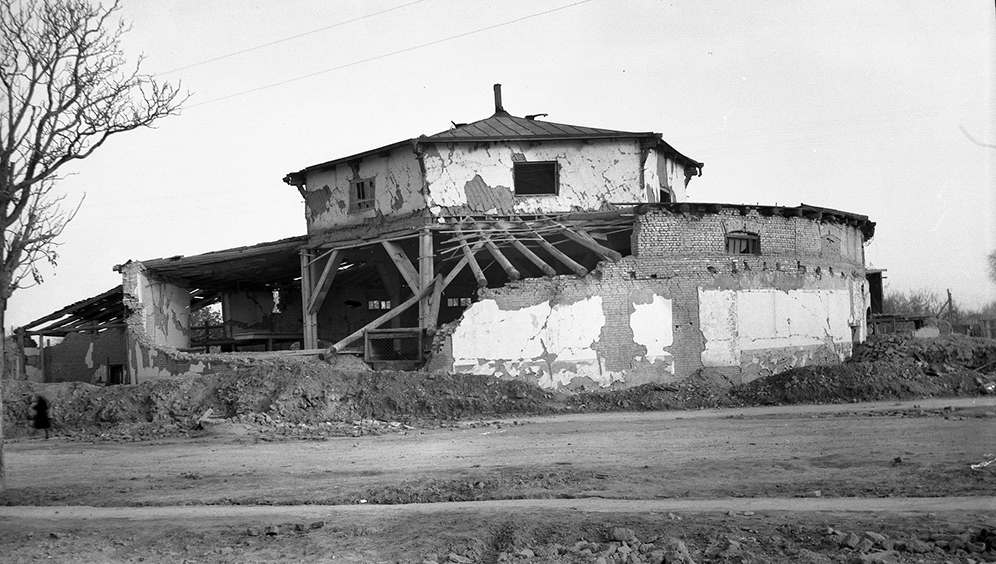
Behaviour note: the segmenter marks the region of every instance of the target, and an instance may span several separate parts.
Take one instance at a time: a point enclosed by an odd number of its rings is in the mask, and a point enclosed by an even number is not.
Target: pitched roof
[[[467,124],[458,124],[454,128],[429,136],[423,136],[419,140],[432,142],[519,140],[603,139],[608,138],[652,138],[658,135],[651,132],[638,133],[578,126],[541,121],[532,117],[526,118],[513,116],[500,110],[490,117]]]
[[[310,172],[329,169],[337,165],[369,156],[383,154],[407,145],[413,147],[420,143],[464,143],[529,140],[534,141],[585,140],[608,139],[646,139],[652,141],[655,147],[672,157],[700,170],[703,164],[680,153],[662,139],[661,134],[652,132],[631,132],[571,125],[537,120],[536,116],[522,117],[513,116],[501,109],[490,117],[467,124],[455,124],[454,128],[435,134],[401,141],[375,149],[310,166],[298,171],[287,174],[284,179],[285,183],[293,185],[303,182],[305,175]]]

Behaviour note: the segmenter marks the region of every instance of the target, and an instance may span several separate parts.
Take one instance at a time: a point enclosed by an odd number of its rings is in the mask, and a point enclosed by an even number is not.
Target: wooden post
[[[425,295],[425,290],[430,289],[430,285],[435,277],[434,270],[434,252],[432,236],[432,231],[426,227],[420,232],[419,247],[419,272],[420,286],[418,291],[425,296],[419,301],[419,329],[425,329],[430,326],[429,316],[433,310],[431,302],[432,298],[430,293]]]
[[[312,261],[314,254],[312,250],[305,249],[301,251],[301,289],[303,309],[303,325],[304,349],[316,349],[318,344],[317,327],[317,312],[311,312],[307,305],[311,302],[313,287],[312,273],[313,275],[313,266]]]

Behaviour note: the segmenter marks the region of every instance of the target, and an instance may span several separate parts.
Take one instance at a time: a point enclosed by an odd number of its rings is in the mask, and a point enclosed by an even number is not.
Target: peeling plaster
[[[599,142],[546,142],[539,144],[520,142],[499,142],[480,146],[450,145],[445,153],[434,146],[427,147],[424,156],[426,180],[429,190],[427,205],[434,214],[446,211],[453,213],[463,210],[483,212],[493,209],[502,213],[524,214],[579,210],[600,210],[609,201],[646,201],[646,194],[640,185],[640,150],[638,142],[625,140],[607,140]],[[512,197],[507,202],[504,190],[513,195],[513,164],[517,161],[557,161],[560,167],[558,194],[532,197]],[[490,187],[490,191],[482,193],[483,187]],[[514,208],[501,210],[510,203]]]
[[[501,310],[495,300],[487,299],[477,302],[465,311],[463,318],[452,336],[453,369],[458,372],[536,378],[540,386],[568,385],[575,377],[587,377],[599,385],[606,386],[622,378],[619,374],[606,373],[593,346],[597,343],[605,321],[601,297],[596,296],[568,304],[551,305],[548,301],[517,310]]]
[[[705,344],[701,357],[704,366],[742,367],[773,358],[771,351],[818,349],[832,352],[834,356],[841,357],[850,351],[851,331],[848,321],[851,316],[851,295],[848,289],[797,289],[784,291],[776,289],[710,290],[699,288],[699,321]]]
[[[645,348],[645,353],[641,356],[635,356],[636,361],[648,361],[651,365],[661,361],[668,365],[668,372],[674,374],[673,356],[665,350],[674,343],[672,301],[656,294],[651,294],[649,303],[640,303],[633,299],[633,311],[630,316],[630,326],[633,332],[633,339],[636,344],[641,345]]]
[[[94,367],[93,356],[94,347],[94,343],[92,341],[88,346],[84,361],[87,367],[91,369],[95,368]]]

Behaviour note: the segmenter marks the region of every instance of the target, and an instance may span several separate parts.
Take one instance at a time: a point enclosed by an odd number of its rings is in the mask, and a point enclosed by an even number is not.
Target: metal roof
[[[74,303],[52,313],[23,325],[20,329],[29,335],[64,336],[77,331],[98,331],[106,329],[124,327],[126,312],[123,301],[123,286],[119,285],[114,288],[92,297]]]
[[[291,238],[249,246],[210,252],[192,256],[181,256],[139,261],[150,273],[186,280],[193,286],[204,288],[216,288],[246,287],[270,284],[286,284],[300,276],[300,256],[298,250],[306,244],[308,236],[298,236]],[[120,270],[120,265],[114,270]]]
[[[433,135],[404,140],[381,147],[307,167],[296,172],[288,173],[283,179],[285,183],[293,185],[303,184],[305,175],[310,172],[329,169],[341,164],[374,155],[382,155],[407,145],[415,149],[418,144],[433,143],[469,143],[507,141],[544,141],[622,139],[644,139],[652,141],[655,147],[700,170],[703,164],[684,155],[662,140],[661,134],[652,132],[633,132],[578,126],[538,120],[534,116],[524,117],[513,116],[501,109],[490,117],[467,124],[456,124],[453,128]]]
[[[638,133],[563,124],[513,116],[501,110],[488,118],[465,124],[457,124],[454,128],[429,136],[420,138],[421,141],[443,142],[464,141],[527,140],[546,139],[594,139],[617,138],[655,138],[657,134],[650,132]]]

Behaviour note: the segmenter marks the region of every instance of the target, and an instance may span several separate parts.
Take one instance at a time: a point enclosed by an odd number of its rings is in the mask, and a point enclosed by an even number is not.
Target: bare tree
[[[988,273],[991,280],[996,284],[996,250],[994,250],[987,256],[988,268]]]
[[[119,43],[129,27],[116,18],[118,2],[105,6],[84,0],[0,0],[0,343],[5,336],[4,319],[8,301],[16,289],[41,282],[38,265],[57,261],[56,239],[73,216],[60,208],[61,198],[52,191],[61,169],[68,163],[89,157],[112,135],[151,125],[160,118],[177,113],[184,99],[175,86],[157,81],[140,71],[141,59],[129,66]],[[3,458],[3,422],[0,416],[0,491],[5,490],[5,470]],[[0,376],[0,406],[4,404]],[[0,354],[0,375],[3,375],[3,358]]]

